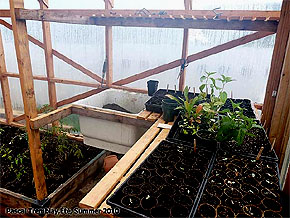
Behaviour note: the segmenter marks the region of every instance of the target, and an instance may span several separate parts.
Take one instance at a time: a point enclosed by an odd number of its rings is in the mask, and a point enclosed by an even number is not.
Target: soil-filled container
[[[148,94],[149,96],[153,96],[153,94],[157,91],[158,87],[158,85],[159,81],[154,80],[150,80],[148,81],[147,82]]]
[[[174,121],[174,118],[177,114],[178,116],[178,110],[176,110],[177,105],[178,106],[177,102],[171,99],[163,99],[162,102],[162,106],[163,118],[165,122],[170,122]]]
[[[157,147],[144,161],[130,176],[107,201],[110,206],[120,208],[122,216],[153,217],[167,217],[171,216],[176,217],[189,217],[192,211],[196,201],[199,195],[199,191],[205,179],[208,175],[208,170],[214,158],[214,152],[198,148],[196,151],[191,147],[178,143],[171,142],[164,140]]]
[[[87,146],[80,142],[66,138],[62,135],[55,136],[51,135],[44,131],[40,133],[42,139],[43,157],[46,180],[46,184],[49,196],[42,201],[36,200],[35,190],[29,149],[26,132],[22,129],[5,125],[0,125],[1,148],[1,177],[0,200],[1,207],[19,208],[44,207],[57,207],[71,195],[76,190],[80,188],[84,182],[89,181],[93,175],[102,169],[103,162],[106,152],[99,149]],[[68,147],[79,154],[73,156],[72,153],[66,152]],[[60,140],[63,143],[59,144]],[[5,216],[8,214],[1,214]],[[30,214],[30,216],[35,214]]]
[[[153,96],[145,103],[145,107],[147,111],[150,111],[158,113],[162,113],[162,100],[167,98],[166,95],[169,94],[177,97],[181,97],[184,98],[183,93],[184,92],[178,91],[162,89],[160,89],[156,92],[155,92]],[[190,93],[189,92],[189,97],[190,99],[195,97],[198,94]]]
[[[264,160],[258,160],[244,156],[234,154],[219,150],[212,170],[206,183],[196,210],[195,217],[199,217],[203,215],[204,211],[204,205],[211,209],[211,211],[214,207],[217,217],[262,217],[266,214],[276,214],[280,215],[282,210],[282,205],[280,199],[280,194],[279,175],[277,163]]]

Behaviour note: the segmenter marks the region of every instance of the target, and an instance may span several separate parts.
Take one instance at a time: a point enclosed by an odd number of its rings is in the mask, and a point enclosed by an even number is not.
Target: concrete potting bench
[[[132,173],[143,161],[157,146],[160,142],[166,138],[170,130],[168,129],[163,129],[158,127],[158,124],[165,122],[160,115],[146,111],[140,113],[139,119],[147,119],[151,116],[152,120],[154,115],[156,121],[145,133],[131,148],[123,157],[102,179],[80,202],[79,205],[81,208],[94,209],[100,208],[100,211],[104,211],[104,208],[110,208],[110,206],[106,204],[106,201],[115,191]],[[173,123],[167,123],[171,125]]]

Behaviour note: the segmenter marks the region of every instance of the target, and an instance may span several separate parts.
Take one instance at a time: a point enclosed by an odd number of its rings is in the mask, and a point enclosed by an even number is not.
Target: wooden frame
[[[101,92],[109,88],[145,93],[147,90],[125,87],[125,85],[174,68],[183,65],[182,60],[186,60],[186,64],[267,36],[277,32],[270,73],[268,81],[263,110],[263,122],[267,121],[265,125],[270,128],[270,121],[273,120],[273,130],[276,125],[273,119],[273,110],[275,118],[280,118],[282,127],[289,118],[285,119],[285,113],[278,113],[282,110],[281,101],[286,101],[287,80],[283,79],[282,66],[286,59],[286,46],[289,35],[290,4],[289,0],[283,0],[281,11],[260,11],[218,10],[222,14],[218,16],[211,10],[191,10],[190,0],[185,0],[185,10],[153,10],[143,13],[139,10],[113,10],[113,0],[105,0],[105,10],[54,10],[48,9],[48,5],[44,4],[40,1],[41,10],[27,10],[23,8],[23,0],[10,0],[11,10],[0,10],[0,17],[11,17],[13,26],[1,19],[1,24],[13,31],[20,74],[6,73],[5,62],[0,60],[1,81],[6,103],[5,102],[6,123],[17,124],[15,121],[26,119],[30,147],[38,200],[44,199],[46,192],[42,163],[39,134],[39,127],[45,123],[55,121],[73,112],[88,115],[94,117],[100,117],[103,112],[74,106],[61,109],[57,108]],[[176,60],[160,66],[117,81],[113,81],[112,58],[112,26],[125,26],[171,28],[184,28],[184,38],[181,59]],[[52,48],[51,44],[49,22],[55,22],[106,26],[106,48],[107,69],[106,81],[99,76]],[[188,28],[234,30],[252,30],[257,32],[240,38],[188,56],[187,52]],[[36,107],[33,84],[33,79],[47,81],[49,85],[49,92],[50,104],[57,110],[47,116],[42,115],[38,117]],[[58,78],[54,78],[53,65],[53,55],[95,80],[93,83]],[[25,113],[26,114],[12,119],[13,115],[12,106],[9,106],[9,86],[7,77],[20,77]],[[47,76],[33,76],[29,54],[28,40],[45,50]],[[69,84],[95,88],[88,91],[58,102],[56,98],[55,83]],[[26,33],[26,20],[37,20],[42,21],[44,44]],[[154,120],[159,114],[149,115],[147,121],[137,122],[140,117],[124,117],[118,114],[106,114],[106,119],[119,120],[120,122],[137,123],[148,127],[150,118]],[[185,71],[181,74],[179,87],[180,91],[184,87]],[[284,148],[281,144],[285,142],[285,133],[281,138],[281,142],[277,149],[283,154]],[[272,97],[273,91],[279,90],[279,98]],[[101,82],[107,85],[102,86]]]

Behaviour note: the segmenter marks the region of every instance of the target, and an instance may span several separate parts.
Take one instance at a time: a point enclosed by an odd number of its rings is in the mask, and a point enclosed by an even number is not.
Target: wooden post
[[[20,77],[20,81],[25,113],[26,125],[28,136],[30,152],[32,165],[37,198],[39,200],[43,200],[47,196],[47,192],[43,165],[42,152],[40,144],[40,137],[39,130],[35,130],[31,129],[29,123],[31,119],[37,117],[37,111],[34,88],[31,63],[29,49],[29,44],[26,25],[26,21],[16,19],[15,14],[15,8],[24,8],[24,4],[23,0],[9,0],[10,2],[11,17],[13,28],[13,32],[16,52]]]
[[[275,150],[279,158],[281,155],[283,151],[283,147],[287,145],[288,140],[286,140],[286,144],[284,146],[282,143],[284,134],[285,134],[286,129],[286,125],[289,114],[290,102],[290,83],[289,85],[290,77],[290,34],[289,34],[287,47],[283,66],[278,91],[274,109],[271,124],[269,135],[270,140],[276,139],[276,143]]]
[[[180,71],[179,86],[179,90],[181,91],[183,90],[185,85],[186,69],[184,66],[186,63],[186,61],[188,53],[188,43],[189,29],[185,28],[187,29],[184,29],[183,38],[182,52],[182,56],[181,58],[184,63],[183,62],[183,66],[181,66]],[[185,10],[192,10],[192,0],[184,0]]]
[[[52,47],[51,36],[50,27],[50,23],[45,21],[42,21],[43,38],[46,66],[46,70],[48,82],[48,87],[49,101],[50,105],[53,109],[57,109],[57,99],[55,82],[54,82],[50,80],[54,78],[54,67],[53,60]],[[43,3],[43,1],[39,1],[40,7],[42,10],[48,9],[48,0],[46,0],[46,4]],[[56,122],[53,122],[53,126],[57,126],[58,125],[58,121],[54,121]]]
[[[106,59],[107,63],[106,76],[106,84],[109,88],[112,84],[113,80],[113,54],[112,35],[112,26],[106,26],[105,29],[105,34],[106,52]],[[105,0],[105,9],[107,10],[111,10],[114,6],[114,0]]]
[[[13,112],[10,94],[9,83],[7,76],[5,75],[7,72],[5,60],[4,50],[1,31],[0,29],[0,71],[1,87],[2,91],[3,99],[4,104],[6,121],[8,124],[12,123],[13,119]]]
[[[271,67],[268,79],[265,96],[264,105],[262,112],[264,116],[263,117],[262,124],[266,120],[271,121],[273,113],[277,94],[280,80],[281,76],[281,72],[284,60],[290,27],[289,23],[290,19],[290,0],[283,0],[282,6],[281,8],[280,19],[277,31],[275,44],[273,53],[272,58]],[[265,127],[266,129],[270,127],[271,123],[272,122],[268,122]]]

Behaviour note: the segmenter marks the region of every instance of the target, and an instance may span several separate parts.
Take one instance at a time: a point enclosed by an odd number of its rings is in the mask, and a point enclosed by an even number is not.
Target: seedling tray
[[[162,100],[166,98],[165,94],[166,95],[169,94],[174,96],[183,97],[183,92],[179,91],[169,90],[164,89],[160,89],[156,92],[155,92],[153,96],[145,103],[145,107],[147,111],[150,111],[158,113],[162,113]],[[189,92],[189,97],[190,99],[195,97],[198,94],[190,93]]]
[[[116,191],[107,201],[110,206],[119,208],[122,216],[153,217],[190,217],[200,193],[200,190],[204,183],[204,180],[208,177],[209,171],[214,160],[215,153],[199,148],[195,153],[193,148],[185,145],[164,140],[157,147]]]
[[[281,213],[282,209],[280,198],[280,192],[279,177],[278,164],[274,162],[263,160],[256,161],[255,159],[219,150],[214,165],[209,178],[205,183],[204,190],[201,190],[202,194],[195,211],[193,211],[193,217],[201,217],[202,215],[206,217],[214,217],[218,214],[218,217],[247,217],[251,214],[251,217],[262,217],[265,212],[265,217],[273,217],[269,214]]]

